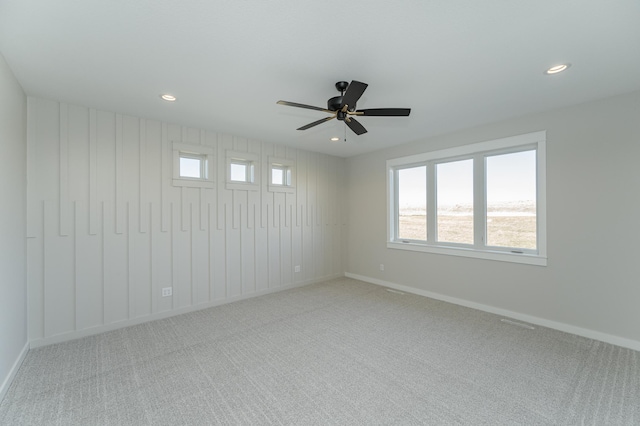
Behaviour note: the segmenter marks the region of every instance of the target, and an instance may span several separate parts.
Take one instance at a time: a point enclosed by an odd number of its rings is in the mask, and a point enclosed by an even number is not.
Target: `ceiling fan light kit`
[[[277,104],[320,111],[331,114],[331,116],[313,122],[299,128],[296,130],[305,130],[336,118],[340,121],[344,121],[351,130],[358,135],[366,133],[367,131],[362,124],[355,119],[354,116],[409,116],[411,110],[408,108],[382,108],[358,110],[356,108],[357,102],[360,98],[368,86],[367,84],[352,79],[351,84],[344,81],[340,81],[335,84],[336,89],[341,92],[340,96],[330,98],[327,102],[327,109],[323,108],[281,100]]]

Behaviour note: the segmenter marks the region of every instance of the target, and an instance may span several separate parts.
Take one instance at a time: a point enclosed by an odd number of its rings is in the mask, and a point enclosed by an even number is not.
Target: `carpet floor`
[[[388,292],[382,287],[344,278],[233,303],[29,351],[0,407],[0,425],[179,425],[242,424],[312,425],[317,424],[373,425],[377,424],[438,425],[458,424],[483,425],[640,425],[640,352],[541,327],[532,330],[500,321],[499,316],[415,295]]]

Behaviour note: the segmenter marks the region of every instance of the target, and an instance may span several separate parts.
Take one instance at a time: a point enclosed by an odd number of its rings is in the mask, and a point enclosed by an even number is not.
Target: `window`
[[[473,225],[473,159],[435,163],[436,171],[436,185],[437,227],[436,238],[438,242],[445,242],[465,244],[473,244],[474,238]]]
[[[426,166],[418,166],[397,170],[398,192],[398,238],[405,240],[427,240],[426,217]]]
[[[293,160],[285,159],[281,158],[269,157],[269,191],[274,192],[295,192],[295,187],[294,183],[295,175],[295,164]]]
[[[238,182],[253,183],[254,179],[254,166],[251,162],[239,159],[232,159],[230,165],[230,180],[233,181]]]
[[[173,145],[173,186],[180,186],[203,187],[213,187],[213,176],[214,150],[210,147],[199,145],[174,142]]]
[[[291,176],[290,170],[286,167],[281,165],[274,165],[272,169],[271,184],[274,185],[289,185]]]
[[[259,156],[255,154],[244,152],[227,151],[227,179],[226,188],[240,190],[258,190],[259,166]]]
[[[535,250],[537,245],[536,232],[536,162],[535,149],[521,152],[489,156],[486,157],[486,177],[487,219],[486,242],[487,246],[511,247],[518,247]]]
[[[388,213],[388,247],[392,248],[524,263],[536,265],[546,265],[546,207],[545,131],[395,159],[387,161],[389,202]]]
[[[206,168],[206,157],[193,154],[185,153],[180,153],[179,176],[182,178],[192,178],[199,179],[206,178],[207,173]]]

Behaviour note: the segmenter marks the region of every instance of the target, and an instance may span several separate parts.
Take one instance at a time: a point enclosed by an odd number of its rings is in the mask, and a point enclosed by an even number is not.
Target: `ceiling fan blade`
[[[370,109],[358,110],[356,111],[357,115],[368,116],[410,116],[411,108],[377,108],[375,109]]]
[[[308,105],[291,102],[280,100],[277,103],[277,104],[295,107],[308,109],[326,112],[331,113],[333,114],[334,112],[327,109]]]
[[[368,84],[353,80],[348,86],[346,91],[343,97],[341,108],[347,105],[351,108],[355,107],[356,104],[368,86]]]
[[[349,117],[345,119],[345,122],[350,129],[355,133],[358,135],[361,135],[368,132],[367,131],[363,125],[353,118]]]
[[[332,115],[332,116],[321,119],[301,127],[296,130],[306,130],[310,128],[328,121],[334,119],[336,115]]]

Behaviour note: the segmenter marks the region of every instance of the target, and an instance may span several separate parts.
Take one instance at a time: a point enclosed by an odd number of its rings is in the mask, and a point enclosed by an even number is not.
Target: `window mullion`
[[[473,186],[474,194],[474,204],[473,208],[474,226],[474,246],[479,249],[486,247],[486,187],[485,158],[483,154],[478,154],[473,157],[474,163],[474,169],[473,173],[474,177],[474,182]]]
[[[436,228],[437,230],[436,221],[436,201],[437,197],[436,188],[436,165],[432,162],[428,162],[426,165],[426,176],[427,198],[426,202],[427,208],[426,207],[427,215],[427,241],[433,243],[437,242]]]
[[[393,238],[398,240],[400,232],[399,226],[399,172],[396,168],[393,172],[393,184],[394,194],[393,192],[394,202],[393,212],[394,220],[394,234]]]

